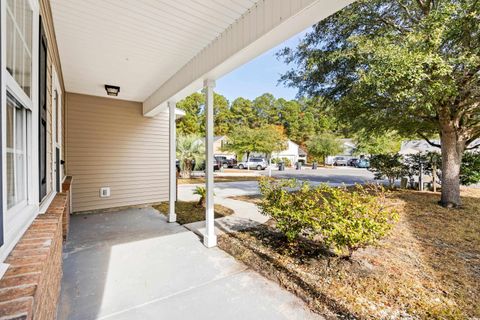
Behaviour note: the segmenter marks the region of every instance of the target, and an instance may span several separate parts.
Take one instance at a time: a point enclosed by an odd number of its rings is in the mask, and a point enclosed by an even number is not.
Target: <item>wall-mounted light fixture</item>
[[[107,95],[112,96],[118,96],[118,94],[120,91],[120,87],[118,86],[109,85],[105,85],[105,89],[107,93]]]

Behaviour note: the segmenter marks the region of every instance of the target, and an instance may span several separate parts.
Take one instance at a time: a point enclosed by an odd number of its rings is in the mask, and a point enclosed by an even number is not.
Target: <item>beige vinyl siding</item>
[[[142,107],[141,103],[71,93],[66,93],[66,105],[67,119],[66,134],[67,174],[74,176],[73,197],[73,211],[77,212],[158,202],[168,200],[168,113],[163,113],[154,118],[147,118],[142,116]],[[111,187],[111,196],[107,198],[100,198],[100,187]]]

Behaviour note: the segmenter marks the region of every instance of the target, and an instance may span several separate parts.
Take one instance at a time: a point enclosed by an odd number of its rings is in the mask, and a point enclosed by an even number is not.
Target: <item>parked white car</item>
[[[266,160],[262,158],[250,158],[248,161],[240,162],[236,166],[240,169],[247,169],[245,168],[260,170],[265,170],[268,166],[268,164]]]
[[[348,162],[347,158],[338,156],[334,158],[333,163],[336,166],[347,166]]]

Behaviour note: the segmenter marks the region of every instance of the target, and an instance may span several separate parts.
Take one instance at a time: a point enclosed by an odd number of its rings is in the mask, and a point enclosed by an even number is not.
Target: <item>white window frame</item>
[[[31,114],[30,109],[25,108],[21,104],[21,108],[25,118],[24,121],[26,132],[25,137],[23,137],[23,143],[25,147],[26,154],[24,154],[25,170],[24,175],[25,173],[25,185],[24,187],[25,199],[10,208],[6,207],[7,215],[14,215],[22,211],[26,207],[28,206],[28,200],[29,194],[28,196],[29,170],[29,133],[30,135],[29,128],[31,125]],[[16,126],[16,113],[14,110],[14,118],[13,122],[15,126]],[[13,133],[15,137],[16,135],[16,127],[15,127]],[[16,153],[16,148],[13,148],[14,155]],[[4,148],[8,152],[10,148]],[[14,143],[16,143],[16,137],[14,139]],[[16,161],[14,161],[14,165],[16,166]]]
[[[63,152],[62,147],[62,115],[63,117],[62,109],[63,111],[62,98],[63,94],[62,90],[56,70],[52,67],[52,99],[51,97],[52,105],[52,111],[54,122],[52,130],[54,131],[52,139],[54,147],[58,148],[60,153],[60,161],[62,160],[62,156]],[[60,182],[64,181],[64,171],[63,166],[60,162],[59,169],[60,167]],[[56,156],[53,162],[55,177],[56,180]],[[57,93],[57,96],[54,94]]]
[[[2,150],[6,150],[6,113],[7,91],[15,97],[25,108],[30,110],[30,119],[27,123],[27,194],[27,204],[22,209],[13,207],[20,211],[7,210],[7,193],[6,189],[7,185],[6,170],[6,152],[2,151],[2,168],[3,177],[2,181],[3,201],[3,212],[4,244],[0,248],[0,263],[4,261],[10,252],[39,212],[38,196],[39,196],[38,169],[38,97],[39,37],[39,5],[38,0],[27,0],[32,10],[32,59],[31,80],[32,78],[30,97],[27,96],[23,90],[6,69],[6,26],[7,16],[6,1],[2,1],[1,10],[1,69],[0,74],[1,78],[1,84],[0,93],[1,98],[2,126],[3,133],[1,142]]]
[[[52,118],[47,119],[49,127],[51,123],[52,137],[51,141],[47,141],[50,145],[52,151],[51,160],[50,166],[51,174],[47,178],[50,184],[51,190],[40,203],[39,213],[45,213],[57,193],[56,186],[56,176],[57,172],[56,161],[56,148],[60,148],[60,158],[62,154],[62,133],[58,131],[62,129],[62,92],[55,68],[52,68],[51,83],[51,104]],[[64,181],[63,167],[60,163],[60,183]],[[55,92],[59,95],[55,98]],[[57,120],[57,114],[59,117]]]

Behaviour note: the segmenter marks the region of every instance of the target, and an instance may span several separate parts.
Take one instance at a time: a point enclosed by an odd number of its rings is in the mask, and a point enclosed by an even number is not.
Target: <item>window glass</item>
[[[7,142],[6,151],[6,169],[7,173],[6,177],[7,181],[7,207],[10,208],[15,201],[14,196],[15,198],[14,167],[14,130],[14,118],[15,108],[11,105],[9,99],[7,102],[6,133],[6,138]]]
[[[28,0],[7,0],[7,21],[6,25],[7,41],[7,70],[12,76],[28,97],[31,97],[31,93],[32,79],[31,75],[32,69],[32,36],[33,12],[29,5]]]
[[[20,103],[8,95],[7,100],[6,138],[7,142],[7,168],[6,172],[7,184],[7,209],[9,209],[20,203],[26,199],[26,190],[27,186],[26,175],[26,151],[27,110],[20,105]]]
[[[26,185],[26,126],[26,110],[23,108],[16,108],[16,125],[15,148],[15,172],[17,184],[16,193],[16,197],[17,203],[26,199],[26,191],[25,193]]]

